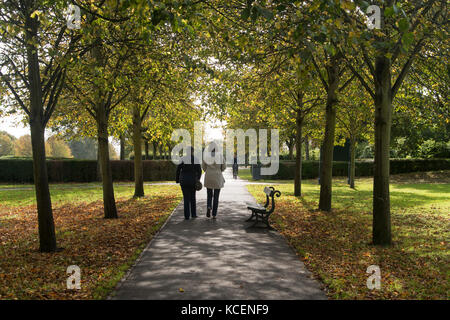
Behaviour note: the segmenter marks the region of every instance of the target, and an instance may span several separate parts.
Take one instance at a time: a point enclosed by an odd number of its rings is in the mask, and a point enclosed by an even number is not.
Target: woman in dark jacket
[[[176,183],[180,183],[181,188],[183,193],[184,203],[184,212],[185,218],[187,221],[190,217],[195,218],[197,217],[196,212],[196,199],[195,195],[196,191],[195,187],[196,183],[200,178],[202,173],[201,165],[196,163],[194,156],[194,151],[192,147],[191,148],[190,162],[186,160],[189,159],[185,157],[181,163],[177,166],[176,177]]]

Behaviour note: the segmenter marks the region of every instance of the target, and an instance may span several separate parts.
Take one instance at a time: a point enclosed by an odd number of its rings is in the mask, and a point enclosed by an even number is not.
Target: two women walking
[[[184,211],[185,219],[187,220],[191,217],[196,219],[196,199],[195,195],[196,191],[196,184],[200,180],[202,169],[205,171],[204,186],[207,190],[207,211],[206,216],[216,218],[218,210],[220,189],[224,187],[225,180],[222,173],[226,169],[226,165],[222,156],[220,161],[215,161],[215,150],[211,150],[211,158],[206,161],[203,160],[201,167],[193,156],[194,152],[192,147],[191,152],[190,161],[185,157],[182,162],[178,165],[176,175],[176,182],[179,183],[182,189],[184,201]]]

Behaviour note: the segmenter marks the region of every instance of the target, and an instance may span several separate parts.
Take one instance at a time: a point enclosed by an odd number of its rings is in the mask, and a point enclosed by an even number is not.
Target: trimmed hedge
[[[428,171],[445,170],[450,170],[450,159],[390,159],[390,173],[393,174]],[[295,161],[280,161],[279,169],[277,175],[267,176],[263,176],[263,178],[288,180],[294,178],[295,166]],[[319,170],[319,161],[302,161],[302,179],[311,179],[318,178]],[[355,174],[357,176],[373,176],[373,161],[356,161]],[[333,161],[333,176],[348,176],[348,162],[338,161]]]
[[[70,159],[68,160],[47,160],[48,173],[50,182],[89,182],[98,181],[97,166],[97,160],[80,160]],[[0,182],[29,183],[33,183],[33,167],[31,159],[0,159]],[[446,170],[450,170],[450,159],[391,159],[390,164],[390,172],[392,174],[427,171]],[[143,160],[143,167],[144,181],[171,181],[175,180],[176,167],[170,160]],[[114,181],[134,181],[134,162],[129,160],[112,160],[111,164]],[[293,179],[295,170],[295,161],[280,161],[279,172],[275,175],[265,177],[271,179],[281,179],[286,180]],[[318,177],[319,167],[319,161],[303,161],[302,168],[302,179],[313,179]],[[373,176],[373,161],[357,161],[355,171],[356,176]],[[343,162],[335,161],[333,164],[333,176],[347,176],[348,172],[348,162]]]
[[[97,164],[97,160],[80,160],[71,159],[67,160],[47,160],[47,166],[49,178],[49,182],[89,182],[98,181]],[[0,159],[0,182],[33,183],[33,167],[31,159]],[[171,161],[163,160],[145,160],[143,163],[144,181],[168,181],[175,180],[176,167]],[[123,161],[117,160],[112,160],[111,163],[113,178],[114,181],[134,181],[134,162],[127,160]]]

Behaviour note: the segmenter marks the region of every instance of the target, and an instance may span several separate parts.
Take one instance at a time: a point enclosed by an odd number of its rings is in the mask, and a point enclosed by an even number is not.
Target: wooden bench
[[[250,218],[245,221],[252,221],[254,218],[255,220],[254,224],[250,227],[256,226],[259,222],[263,222],[267,228],[272,228],[269,223],[268,219],[275,209],[275,201],[274,196],[281,197],[281,192],[274,189],[274,187],[265,187],[264,192],[266,195],[266,202],[264,206],[258,204],[254,204],[247,206],[247,210],[251,210],[252,213]],[[268,208],[271,203],[270,209]]]

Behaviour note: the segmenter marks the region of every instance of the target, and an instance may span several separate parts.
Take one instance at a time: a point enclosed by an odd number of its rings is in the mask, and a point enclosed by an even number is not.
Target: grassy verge
[[[239,172],[238,174],[239,178],[244,179],[242,180],[247,180],[251,182],[265,182],[273,184],[279,184],[290,183],[293,181],[289,180],[279,180],[267,179],[253,180],[250,168],[239,168]]]
[[[252,180],[252,176],[251,173],[250,168],[239,168],[238,174],[239,178],[246,180]]]
[[[74,184],[69,183],[67,184],[50,184],[50,190],[53,207],[57,207],[69,203],[75,204],[88,203],[102,199],[102,185],[98,183]],[[31,205],[35,205],[35,196],[34,185],[0,185],[0,205],[11,207],[19,207]],[[129,198],[133,196],[134,190],[132,184],[120,183],[114,183],[115,195],[117,199],[124,198]],[[158,185],[144,185],[145,192],[149,192],[152,190],[158,190]]]
[[[329,213],[317,211],[319,192],[317,181],[307,181],[302,185],[303,197],[299,198],[293,196],[293,183],[276,186],[282,193],[272,220],[274,227],[280,231],[294,248],[307,267],[325,284],[329,297],[336,299],[450,299],[450,283],[450,248],[448,240],[450,239],[450,185],[448,172],[443,172],[441,178],[435,180],[447,183],[419,183],[402,175],[391,179],[399,182],[391,184],[391,204],[393,245],[390,249],[371,246],[372,204],[372,179],[358,179],[356,191],[351,189],[345,184],[345,179],[336,179],[333,188],[333,212]],[[369,275],[365,272],[370,265],[378,265],[381,270],[381,290],[369,290],[365,284]],[[263,202],[262,185],[248,185],[247,187],[259,202]]]
[[[181,199],[181,193],[178,186],[169,185],[145,186],[146,197],[141,199],[131,199],[133,187],[116,187],[117,205],[120,219],[110,220],[103,219],[103,208],[100,194],[91,189],[63,190],[52,189],[53,194],[62,198],[54,208],[54,214],[58,244],[63,250],[54,254],[39,253],[35,204],[6,206],[3,201],[0,209],[0,299],[101,299],[107,296],[132,264],[148,242],[164,222]],[[78,265],[81,270],[81,290],[66,290],[67,267],[71,265]],[[7,198],[10,204],[15,192],[8,191],[8,198],[3,193],[3,200]]]

